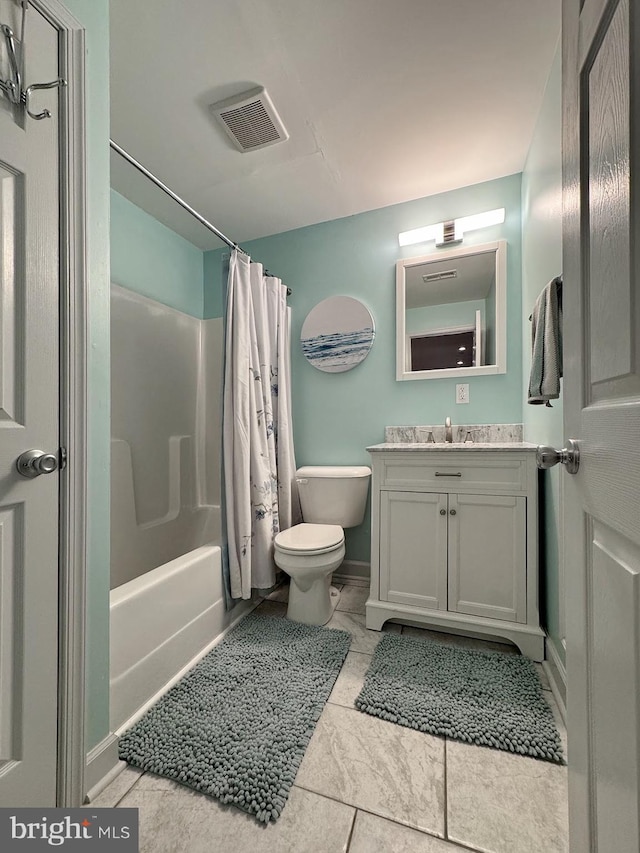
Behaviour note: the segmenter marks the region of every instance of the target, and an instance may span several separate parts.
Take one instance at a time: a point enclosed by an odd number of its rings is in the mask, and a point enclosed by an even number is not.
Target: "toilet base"
[[[331,585],[330,588],[331,614],[333,615],[340,601],[341,595],[340,590],[336,587]]]
[[[309,625],[325,625],[331,618],[340,600],[340,593],[335,587],[331,587],[331,573],[317,579],[304,591],[300,589],[293,578],[291,578],[289,590],[289,599],[287,611],[287,619]]]

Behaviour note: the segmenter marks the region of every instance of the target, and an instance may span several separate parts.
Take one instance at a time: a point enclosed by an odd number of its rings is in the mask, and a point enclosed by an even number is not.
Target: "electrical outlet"
[[[456,404],[469,404],[469,384],[456,384]]]

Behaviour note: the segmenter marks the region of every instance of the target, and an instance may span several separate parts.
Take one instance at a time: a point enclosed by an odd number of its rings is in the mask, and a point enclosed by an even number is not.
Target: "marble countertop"
[[[442,442],[436,443],[428,442],[387,442],[370,446],[365,449],[369,452],[439,452],[443,451],[448,452],[496,451],[505,452],[531,452],[537,450],[537,445],[529,442],[486,442],[446,443]]]

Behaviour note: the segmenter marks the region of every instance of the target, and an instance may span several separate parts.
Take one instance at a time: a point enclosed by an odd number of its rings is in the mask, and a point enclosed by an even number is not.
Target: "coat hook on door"
[[[36,120],[40,120],[51,117],[51,113],[47,108],[38,113],[32,112],[29,105],[31,94],[36,90],[50,89],[58,87],[62,88],[66,86],[67,82],[63,78],[59,78],[47,83],[35,84],[29,85],[22,95],[21,101],[24,105],[27,113],[30,117]]]
[[[24,57],[26,12],[28,5],[28,0],[21,0],[22,12],[20,47],[20,57],[18,61],[14,31],[6,24],[1,25],[0,29],[5,39],[10,69],[11,78],[7,80],[0,79],[0,89],[14,105],[23,106],[30,117],[36,120],[40,120],[51,117],[51,113],[47,108],[36,114],[30,108],[30,98],[33,92],[40,89],[62,88],[68,84],[62,77],[48,83],[32,84],[23,90],[22,85],[24,74]]]
[[[0,28],[5,39],[11,75],[11,79],[5,80],[0,79],[0,88],[15,106],[21,102],[22,87],[21,65],[18,61],[13,30],[7,25],[2,24]],[[24,19],[23,21],[23,32],[24,30]],[[20,52],[23,53],[22,47]]]

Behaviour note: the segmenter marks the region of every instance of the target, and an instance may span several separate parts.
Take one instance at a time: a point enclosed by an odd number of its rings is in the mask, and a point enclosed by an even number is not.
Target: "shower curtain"
[[[275,568],[273,560],[273,540],[277,532],[298,522],[300,515],[296,484],[291,412],[289,315],[286,303],[286,288],[278,278],[264,275],[263,266],[234,249],[230,259],[227,292],[224,391],[223,439],[224,489],[230,595],[234,599],[249,599],[253,588],[266,589],[275,584]]]

